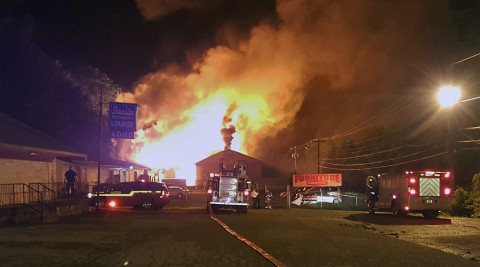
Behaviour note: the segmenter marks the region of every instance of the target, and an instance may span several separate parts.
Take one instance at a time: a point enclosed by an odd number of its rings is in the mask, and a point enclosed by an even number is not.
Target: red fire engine
[[[210,173],[208,195],[207,209],[211,208],[213,212],[221,210],[234,210],[240,213],[247,213],[249,200],[248,180],[239,177],[238,170],[235,169],[231,170],[223,170],[218,173]]]
[[[370,214],[376,211],[391,211],[395,215],[399,215],[409,213],[422,213],[424,217],[437,217],[441,210],[445,210],[449,208],[451,199],[453,195],[454,178],[451,172],[427,171],[408,171],[402,174],[384,174],[377,177],[369,176],[367,179],[367,189],[368,203]]]

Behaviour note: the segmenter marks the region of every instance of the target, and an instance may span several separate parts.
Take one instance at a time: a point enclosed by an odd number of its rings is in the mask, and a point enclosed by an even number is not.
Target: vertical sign
[[[109,105],[109,127],[110,137],[113,138],[134,139],[134,134],[136,130],[137,104],[126,103],[110,102]]]

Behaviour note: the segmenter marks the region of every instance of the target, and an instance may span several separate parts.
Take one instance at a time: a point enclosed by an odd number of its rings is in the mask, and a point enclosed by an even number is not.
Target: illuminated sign
[[[109,105],[109,125],[110,137],[113,138],[134,139],[135,137],[136,126],[137,110],[137,104],[126,103],[110,102]]]
[[[342,174],[336,173],[332,173],[330,174],[307,174],[293,175],[293,187],[312,187],[333,186],[342,186]]]

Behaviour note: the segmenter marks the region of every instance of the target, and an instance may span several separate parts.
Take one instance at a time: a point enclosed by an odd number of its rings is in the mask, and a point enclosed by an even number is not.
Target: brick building
[[[62,185],[64,181],[64,174],[70,165],[77,174],[77,182],[86,186],[84,190],[88,191],[98,180],[98,161],[88,161],[87,155],[77,151],[34,129],[0,112],[0,123],[2,130],[0,133],[0,184],[9,184],[20,183],[24,184],[37,183],[41,183],[47,185],[51,185],[54,190],[58,191],[58,185]],[[133,181],[149,167],[130,162],[107,159],[101,161],[100,174],[100,178],[101,182],[114,182]]]
[[[235,151],[228,149],[226,149],[208,157],[196,163],[196,185],[201,187],[207,185],[210,173],[216,173],[221,169],[221,165],[224,168],[232,168],[236,165],[240,170],[241,174],[240,175],[244,177],[247,177],[254,182],[258,181],[262,179],[262,162],[259,160]]]

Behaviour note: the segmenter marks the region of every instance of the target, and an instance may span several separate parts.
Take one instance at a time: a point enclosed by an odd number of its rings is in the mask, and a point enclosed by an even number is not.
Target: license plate
[[[429,204],[433,203],[433,200],[429,199],[428,200],[427,198],[426,203]]]

